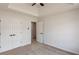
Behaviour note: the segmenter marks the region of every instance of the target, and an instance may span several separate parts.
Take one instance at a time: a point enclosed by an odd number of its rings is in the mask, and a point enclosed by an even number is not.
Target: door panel
[[[2,34],[1,35],[2,49],[4,51],[9,50],[15,48],[19,46],[24,42],[22,41],[24,37],[22,38],[24,32],[22,31],[26,31],[22,28],[23,26],[22,21],[19,19],[14,18],[12,19],[8,17],[9,18],[5,17],[7,18],[3,18],[1,24],[1,30]]]
[[[9,48],[12,46],[13,40],[11,43],[12,38],[10,36],[12,32],[11,28],[12,30],[11,26],[12,28],[12,22],[6,18],[7,19],[2,19],[1,22],[2,20],[1,25],[1,31],[2,35],[1,36],[2,48],[8,49]]]
[[[45,42],[44,41],[43,36],[44,33],[43,32],[43,22],[41,21],[39,22],[37,22],[37,41],[41,43]]]

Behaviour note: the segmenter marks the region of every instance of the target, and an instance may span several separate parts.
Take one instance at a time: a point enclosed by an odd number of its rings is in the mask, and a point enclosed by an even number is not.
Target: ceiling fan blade
[[[32,6],[33,6],[37,3],[33,3]]]
[[[42,3],[39,4],[42,6],[44,6],[44,4]]]

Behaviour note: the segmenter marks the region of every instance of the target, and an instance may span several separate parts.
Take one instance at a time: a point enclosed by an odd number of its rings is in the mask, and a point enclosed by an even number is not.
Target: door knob
[[[15,36],[17,34],[11,34],[8,36]]]
[[[45,33],[41,33],[39,34],[43,34]]]

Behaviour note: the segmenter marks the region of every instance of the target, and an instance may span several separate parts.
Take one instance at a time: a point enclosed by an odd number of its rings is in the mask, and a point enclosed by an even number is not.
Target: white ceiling
[[[77,8],[79,8],[79,4],[74,3],[76,4],[70,3],[71,4],[65,3],[43,3],[46,5],[44,6],[43,7],[38,4],[37,4],[34,6],[32,6],[32,3],[8,3],[10,4],[6,3],[0,3],[0,8],[6,8],[19,11],[20,12],[26,13],[29,14],[36,16],[41,16],[39,17],[44,16],[51,14],[54,14],[52,15],[56,14],[66,11]]]
[[[38,16],[38,9],[35,5],[34,7],[30,5],[32,4],[31,3],[27,4],[29,3],[13,3],[12,5],[12,3],[8,5],[8,8],[19,11],[25,13],[30,14],[36,16]]]
[[[48,3],[47,5],[46,3],[44,7],[40,7],[39,10],[39,14],[40,16],[44,16],[52,14],[52,15],[57,14],[63,12],[68,11],[72,9],[79,8],[79,4],[75,4],[69,3],[71,4],[65,3]]]
[[[3,8],[7,8],[8,4],[9,3],[0,3],[0,8],[5,9]]]

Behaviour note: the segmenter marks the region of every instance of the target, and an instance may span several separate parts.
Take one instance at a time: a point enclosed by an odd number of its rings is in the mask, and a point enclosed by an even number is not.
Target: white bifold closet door
[[[25,44],[24,38],[25,40],[24,32],[25,34],[25,28],[24,30],[25,26],[23,25],[26,25],[22,22],[26,22],[20,19],[15,17],[15,18],[6,17],[2,19],[1,22],[1,36],[2,48],[1,47],[2,51],[6,51],[20,46],[23,44]]]

